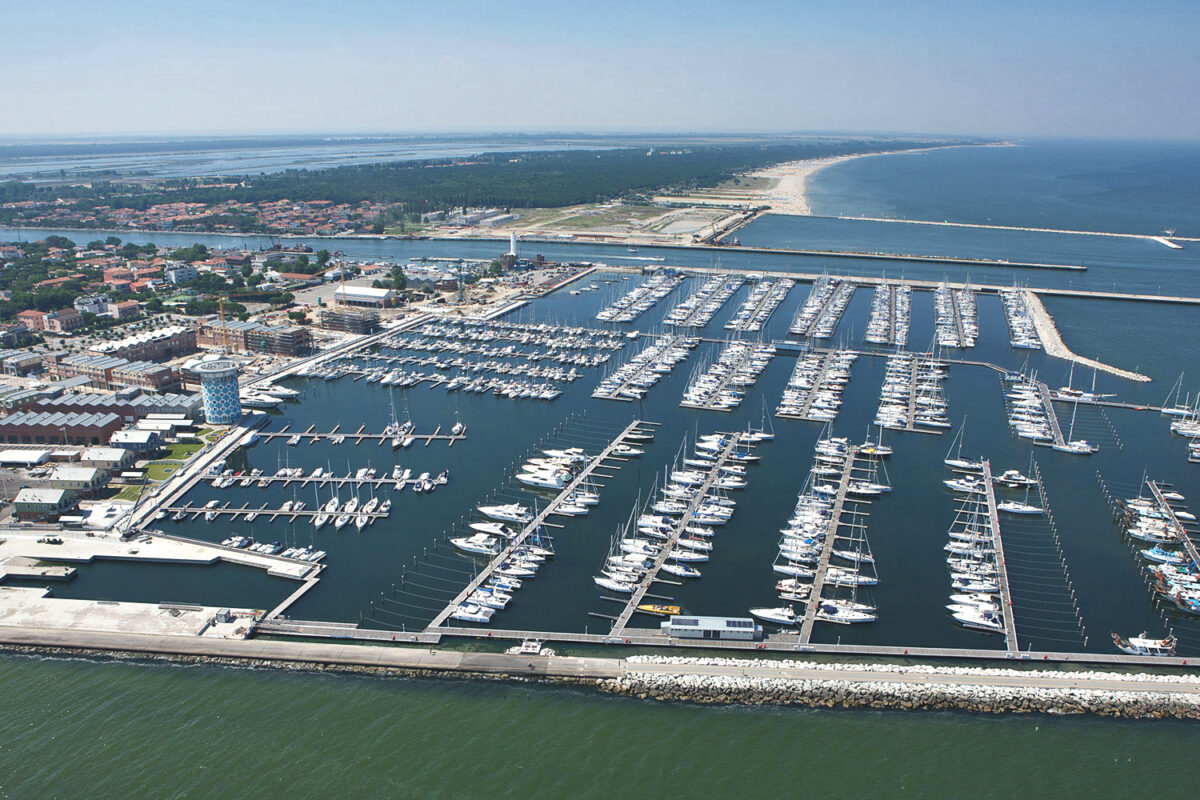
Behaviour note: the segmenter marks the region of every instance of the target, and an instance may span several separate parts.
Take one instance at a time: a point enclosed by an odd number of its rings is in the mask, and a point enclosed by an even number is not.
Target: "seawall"
[[[130,658],[371,675],[529,681],[590,687],[607,693],[641,699],[716,704],[783,705],[910,710],[955,710],[992,713],[1092,714],[1123,717],[1200,719],[1200,682],[1195,674],[962,667],[877,663],[857,664],[783,660],[636,656],[625,658],[510,656],[505,654],[440,650],[432,648],[170,636],[0,627],[0,647],[9,652],[64,656]]]

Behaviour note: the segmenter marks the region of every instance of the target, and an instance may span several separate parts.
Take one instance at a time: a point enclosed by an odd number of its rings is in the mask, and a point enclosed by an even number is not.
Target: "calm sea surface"
[[[1089,720],[697,708],[639,703],[566,690],[455,682],[382,680],[149,664],[7,658],[0,661],[0,684],[13,699],[0,725],[0,792],[15,797],[146,794],[153,796],[329,795],[441,797],[641,794],[773,796],[796,793],[942,796],[956,790],[992,797],[1025,789],[1110,796],[1118,786],[1166,792],[1189,777],[1192,726]],[[552,404],[506,400],[421,387],[395,392],[394,403],[424,431],[460,419],[469,426],[467,442],[392,452],[385,447],[260,443],[246,452],[246,466],[272,471],[282,464],[305,467],[451,470],[451,484],[428,496],[393,493],[393,517],[360,533],[313,533],[311,525],[163,523],[169,531],[216,540],[235,532],[326,548],[330,566],[318,587],[290,611],[295,617],[354,621],[391,630],[423,625],[470,576],[472,562],[453,556],[443,538],[475,504],[490,496],[529,501],[504,475],[543,440],[597,449],[634,416],[664,423],[648,452],[608,480],[596,511],[556,532],[558,556],[500,617],[504,626],[595,632],[606,624],[587,612],[613,613],[589,581],[617,528],[675,455],[684,436],[757,424],[778,401],[795,360],[776,356],[740,409],[729,415],[678,409],[682,388],[718,346],[706,343],[636,405],[591,400],[601,370],[588,370]],[[1021,647],[1109,652],[1108,633],[1176,630],[1185,653],[1200,654],[1200,626],[1156,609],[1103,501],[1096,473],[1119,493],[1135,494],[1144,470],[1200,500],[1200,472],[1161,416],[1136,411],[1079,409],[1075,433],[1099,443],[1102,451],[1088,460],[1037,448],[1058,537],[1041,521],[1004,521]],[[955,502],[940,486],[950,436],[888,435],[897,452],[885,465],[895,492],[872,505],[867,532],[882,581],[869,598],[881,611],[875,625],[815,631],[819,641],[969,647],[1001,646],[998,640],[960,630],[946,619],[943,545]],[[1086,274],[971,269],[977,281],[1197,293],[1197,250],[1113,239],[939,229],[933,238],[906,226],[768,217],[744,231],[743,243],[986,255],[1015,259],[1087,261]],[[774,541],[808,472],[817,425],[779,420],[737,508],[699,582],[668,589],[692,613],[734,613],[772,602]],[[1096,387],[1133,401],[1160,402],[1182,369],[1188,391],[1200,388],[1195,309],[1058,298],[1047,303],[1072,349],[1152,376],[1139,386],[1100,374]],[[238,567],[153,567],[101,563],[82,567],[76,581],[54,588],[58,596],[272,606],[291,591],[291,583]],[[998,468],[1028,467],[1031,449],[1006,431],[1000,381],[986,368],[955,366],[946,385],[952,421],[966,421],[965,453],[987,455]],[[271,419],[271,428],[384,427],[391,414],[387,389],[349,380],[292,380],[305,397]],[[550,258],[731,267],[881,273],[880,263],[746,254],[556,245],[537,248]],[[954,191],[953,184],[1013,149],[952,150],[962,172],[930,169],[911,196],[881,177],[865,177],[840,192],[838,213],[883,213],[873,199],[895,191],[889,213],[921,219]],[[561,292],[519,311],[513,319],[588,324],[595,311],[640,279],[598,275],[599,290],[577,296]],[[856,363],[834,433],[861,438],[874,415],[884,360],[863,357]],[[1022,220],[1022,209],[1061,208],[1060,178],[1083,167],[1044,152],[1047,191],[1028,181],[1010,199],[1004,222],[1066,225],[1069,218]],[[349,254],[402,260],[427,255],[492,256],[496,243],[336,242]],[[1019,368],[1027,355],[1010,349],[998,299],[980,298],[981,339],[965,357]],[[200,487],[186,500],[279,505],[284,499],[325,500],[312,490]],[[834,341],[860,346],[872,292],[856,292]],[[923,350],[933,335],[933,297],[915,293],[909,347]],[[800,284],[777,310],[764,335],[780,339],[810,289]],[[827,170],[819,180],[855,182],[837,174],[860,165],[937,164],[930,156],[862,159]],[[1191,162],[1168,147],[1155,154],[1139,146],[1113,163]],[[1034,353],[1028,361],[1053,387],[1068,381],[1067,365]],[[959,206],[962,220],[995,219],[991,191]],[[118,234],[133,241],[229,243],[219,236]],[[694,281],[640,319],[635,327],[651,331]],[[702,333],[716,338],[749,289],[742,288]],[[1145,230],[1145,217],[1108,218],[1088,229]],[[958,276],[957,268],[903,265],[906,277]],[[817,187],[818,211],[833,202]],[[1090,384],[1092,375],[1076,371],[1075,385]]]

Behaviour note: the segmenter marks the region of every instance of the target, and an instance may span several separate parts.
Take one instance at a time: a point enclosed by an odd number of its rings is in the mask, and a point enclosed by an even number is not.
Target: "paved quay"
[[[1200,681],[1193,676],[1157,676],[1140,673],[1032,670],[1027,673],[1012,669],[912,668],[897,664],[858,665],[803,662],[694,659],[634,659],[554,656],[527,656],[442,650],[423,647],[397,647],[154,634],[109,631],[51,630],[16,625],[0,626],[0,645],[73,650],[123,652],[131,655],[233,659],[301,665],[431,671],[452,674],[474,674],[553,679],[611,680],[633,675],[834,682],[905,687],[989,687],[1018,689],[1200,695]],[[405,634],[394,634],[401,641]]]

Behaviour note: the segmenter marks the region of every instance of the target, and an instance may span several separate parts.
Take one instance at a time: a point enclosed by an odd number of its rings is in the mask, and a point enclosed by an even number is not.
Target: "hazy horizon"
[[[1200,7],[1175,0],[963,6],[933,0],[903,6],[872,0],[846,7],[816,3],[612,2],[586,4],[445,2],[432,6],[349,0],[337,5],[269,0],[249,6],[224,0],[190,6],[128,1],[101,5],[72,1],[48,5],[27,4],[5,10],[11,36],[0,56],[9,91],[0,125],[2,137],[509,134],[828,134],[981,136],[999,138],[1200,139],[1200,109],[1186,100],[1200,83],[1200,59],[1194,54]]]

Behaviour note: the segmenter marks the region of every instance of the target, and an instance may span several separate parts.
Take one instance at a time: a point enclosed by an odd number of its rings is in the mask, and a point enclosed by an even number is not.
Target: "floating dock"
[[[990,461],[983,460],[983,478],[988,523],[993,543],[1000,595],[1006,647],[1010,654],[1018,654],[1019,650],[1009,581],[1007,572],[1000,525],[999,521]]]
[[[650,568],[614,622],[610,634],[614,636],[621,636],[638,606],[646,594],[686,528],[721,474],[722,468],[732,452],[739,446],[739,434],[722,433],[728,440],[719,452],[699,490],[689,503],[685,512],[675,524]]]
[[[451,447],[456,442],[466,440],[466,429],[457,434],[443,434],[440,426],[429,434],[410,433],[399,437],[391,433],[365,433],[365,425],[352,432],[339,432],[339,426],[328,432],[317,432],[314,425],[303,431],[295,431],[286,425],[280,431],[258,431],[255,438],[269,440],[278,438],[289,439],[299,436],[299,442],[315,443],[322,440],[329,440],[340,436],[343,440],[352,440],[356,446],[364,441],[373,441],[381,445],[386,441],[395,438],[403,439],[411,437],[414,443],[421,442],[428,446],[435,441],[446,441]]]
[[[856,446],[849,446],[846,452],[837,492],[831,512],[830,523],[811,585],[811,589],[799,631],[799,643],[806,644],[810,641],[825,582],[843,511],[858,449]]]
[[[438,613],[425,629],[427,633],[441,629],[450,618],[451,614],[491,577],[492,572],[511,556],[514,551],[539,529],[564,501],[566,497],[573,493],[586,483],[598,466],[612,456],[613,451],[622,443],[627,435],[641,431],[641,426],[655,426],[657,424],[635,419],[595,457],[586,466],[573,480],[509,541],[506,545],[450,603]]]

